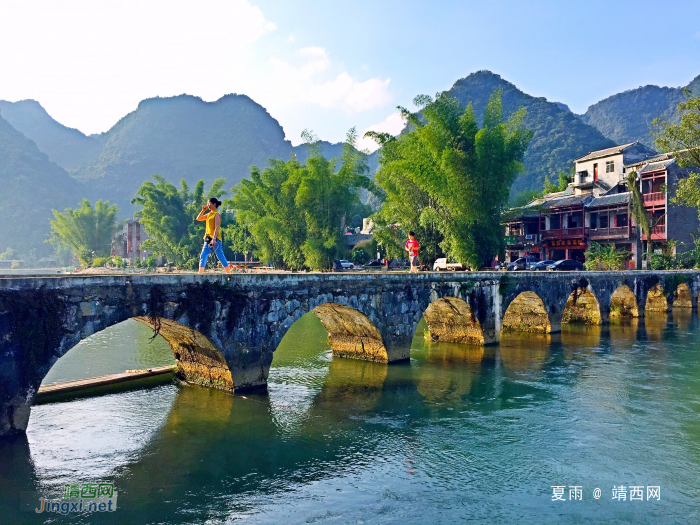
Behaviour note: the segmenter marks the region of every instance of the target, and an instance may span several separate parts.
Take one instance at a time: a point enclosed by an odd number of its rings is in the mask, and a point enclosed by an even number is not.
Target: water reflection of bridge
[[[188,381],[219,388],[241,390],[265,385],[275,349],[291,325],[309,311],[314,313],[325,327],[334,355],[387,363],[408,360],[411,340],[422,317],[427,321],[426,335],[432,340],[480,345],[498,342],[503,331],[560,332],[562,323],[607,324],[611,318],[642,317],[646,311],[670,312],[675,307],[697,309],[700,272],[682,271],[678,272],[495,273],[355,274],[288,274],[224,276],[164,275],[22,278],[0,278],[0,435],[26,429],[30,406],[38,386],[53,362],[86,336],[133,317],[149,325],[168,341],[178,362],[179,375]]]

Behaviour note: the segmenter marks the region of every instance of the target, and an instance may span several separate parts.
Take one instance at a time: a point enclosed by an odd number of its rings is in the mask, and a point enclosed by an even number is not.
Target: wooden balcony
[[[582,239],[588,236],[589,228],[580,227],[576,228],[570,228],[547,230],[541,231],[542,238],[543,240],[554,239]]]
[[[659,192],[655,192],[653,193],[643,194],[642,197],[645,205],[657,205],[665,203],[665,193]]]
[[[652,228],[651,234],[652,240],[666,240],[666,230],[665,225],[657,225]],[[642,239],[647,240],[646,235],[642,234]]]
[[[630,228],[626,226],[621,227],[616,227],[592,229],[589,229],[588,236],[591,240],[614,239],[629,239],[634,238],[633,232],[630,232]]]

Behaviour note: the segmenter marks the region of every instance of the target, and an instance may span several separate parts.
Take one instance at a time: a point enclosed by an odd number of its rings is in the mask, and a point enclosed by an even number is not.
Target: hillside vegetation
[[[471,101],[480,125],[490,96],[495,91],[501,88],[504,117],[506,119],[521,107],[525,107],[527,112],[524,122],[526,128],[532,130],[534,134],[523,160],[526,170],[525,174],[517,178],[513,186],[513,193],[529,190],[538,190],[543,187],[545,176],[554,177],[561,170],[569,171],[574,159],[594,150],[606,148],[615,145],[613,141],[605,137],[595,128],[583,122],[572,113],[561,107],[560,103],[550,102],[545,99],[531,96],[521,91],[498,75],[487,71],[479,71],[457,81],[448,92],[454,96],[465,106]]]
[[[65,170],[50,161],[48,157],[37,148],[36,144],[12,127],[7,121],[0,117],[0,197],[0,252],[9,246],[24,254],[31,249],[38,249],[39,255],[51,253],[52,249],[44,243],[50,230],[49,219],[53,218],[52,207],[60,210],[77,203],[76,196],[83,194],[79,183],[72,179]]]
[[[653,85],[648,85],[610,96],[590,106],[585,114],[581,116],[582,121],[596,127],[603,135],[619,144],[638,141],[654,149],[654,139],[651,133],[653,120],[660,117],[673,123],[678,123],[679,117],[676,111],[676,105],[686,99],[683,93],[683,88],[661,87]],[[700,75],[687,86],[696,96],[700,94]]]
[[[88,163],[98,156],[103,145],[103,136],[86,136],[77,129],[69,128],[55,121],[37,101],[31,100],[25,100],[14,103],[0,100],[0,115],[14,128],[35,142],[38,148],[48,155],[49,159],[71,173]]]
[[[173,181],[184,178],[193,185],[200,178],[210,185],[216,178],[224,177],[231,186],[249,174],[251,166],[265,167],[268,158],[291,158],[292,147],[279,123],[261,106],[245,95],[227,95],[215,102],[207,103],[197,97],[182,95],[177,97],[148,99],[141,102],[136,110],[123,118],[105,134],[105,145],[95,161],[79,170],[73,175],[92,189],[93,195],[109,199],[128,212],[134,209],[130,202],[143,181],[148,179],[155,172]]]

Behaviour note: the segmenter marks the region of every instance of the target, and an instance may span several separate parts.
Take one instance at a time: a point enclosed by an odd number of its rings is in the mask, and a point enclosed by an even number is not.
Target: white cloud
[[[311,86],[308,93],[310,100],[314,101],[324,108],[341,108],[348,114],[353,114],[385,105],[391,101],[391,96],[388,89],[390,79],[385,80],[374,78],[361,82],[351,77],[347,72],[343,72],[334,80],[323,84]]]
[[[276,28],[276,24],[266,19],[260,9],[246,0],[99,0],[3,0],[2,5],[2,30],[0,34],[0,59],[2,63],[2,81],[0,85],[0,99],[15,100],[30,98],[38,99],[58,121],[89,133],[103,131],[147,97],[176,95],[186,92],[212,100],[237,89],[240,79],[250,75],[251,45]]]
[[[363,130],[361,138],[357,141],[356,146],[361,150],[367,150],[371,152],[375,151],[379,147],[373,139],[363,137],[366,132],[373,131],[387,133],[396,136],[403,130],[405,123],[399,112],[390,114],[384,121],[370,126]]]
[[[333,64],[326,50],[321,47],[307,47],[301,49],[295,54],[304,60],[300,65],[293,65],[288,62],[274,58],[270,60],[274,70],[274,83],[283,88],[288,97],[290,92],[294,92],[299,98],[326,109],[340,109],[349,115],[383,106],[390,102],[392,98],[388,88],[390,79],[373,78],[363,81],[355,79],[347,72],[341,72],[332,80],[322,79],[322,73],[332,68]]]
[[[363,112],[364,122],[371,122],[391,99],[389,78],[371,77],[364,67],[353,73],[323,47],[298,47],[298,34],[287,20],[269,20],[251,0],[101,0],[0,0],[0,99],[13,101],[31,98],[39,101],[56,120],[89,134],[106,131],[145,98],[174,96],[187,93],[211,102],[228,93],[246,94],[266,108],[281,123],[292,140],[306,127],[315,128],[325,138],[342,140],[342,132],[354,123],[354,115]],[[283,31],[288,37],[265,39],[273,31]]]

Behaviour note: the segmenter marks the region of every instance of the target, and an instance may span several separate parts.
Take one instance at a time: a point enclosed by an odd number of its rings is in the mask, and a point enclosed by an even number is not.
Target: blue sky
[[[394,107],[409,106],[414,95],[446,90],[458,79],[480,69],[493,70],[529,94],[566,103],[577,113],[610,94],[648,84],[683,86],[700,73],[700,1],[502,1],[498,2],[381,0],[344,2],[307,0],[146,0],[142,1],[118,0],[4,0],[0,8],[0,58],[3,64],[0,100],[37,99],[58,121],[87,133],[106,131],[144,98],[189,93],[211,101],[231,92],[244,93],[265,106],[282,125],[293,144],[300,143],[299,133],[307,127],[324,139],[338,142],[352,125],[361,132],[369,128],[395,132],[402,125]]]

